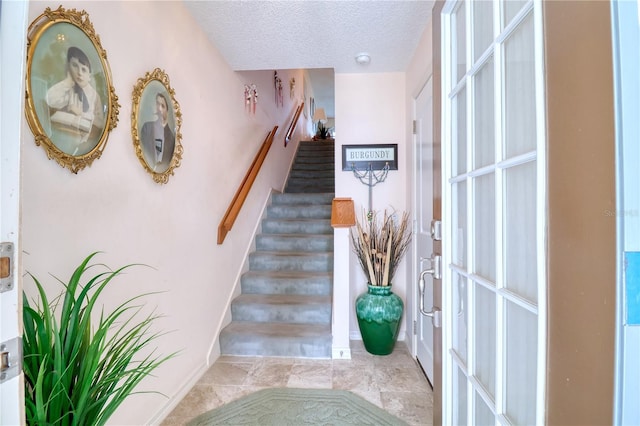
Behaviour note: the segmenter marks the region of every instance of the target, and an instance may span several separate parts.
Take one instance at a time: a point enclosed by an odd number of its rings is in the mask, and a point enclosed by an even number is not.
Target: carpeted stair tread
[[[290,179],[297,179],[302,178],[306,179],[313,178],[313,179],[317,178],[334,179],[334,175],[335,173],[333,169],[329,169],[325,170],[292,170],[290,173]]]
[[[267,251],[256,251],[249,254],[249,264],[251,270],[285,270],[308,271],[312,272],[316,271],[331,271],[333,268],[333,252],[289,252]]]
[[[267,207],[267,217],[271,219],[331,219],[331,205],[318,205],[309,203],[307,204],[273,204]]]
[[[306,282],[315,282],[326,279],[331,279],[332,274],[329,272],[314,272],[292,271],[281,270],[277,271],[250,271],[244,272],[243,277],[266,277],[275,280],[295,280],[302,283],[302,279]]]
[[[296,163],[292,166],[292,170],[301,171],[326,171],[328,170],[335,171],[335,167],[333,164],[317,163]]]
[[[262,335],[270,337],[279,337],[289,339],[296,337],[331,337],[331,328],[330,324],[312,324],[290,323],[268,323],[244,321],[237,321],[231,323],[226,329],[226,331],[241,334],[246,336],[251,335],[257,336]]]
[[[292,186],[287,186],[286,191],[289,193],[307,193],[315,191],[320,191],[325,192],[329,191],[334,190],[335,187],[326,185],[325,186],[313,185],[290,185]]]
[[[330,358],[332,337],[330,323],[324,324],[265,323],[261,322],[252,322],[232,321],[220,334],[221,355],[294,357],[309,358]]]
[[[331,298],[327,295],[310,295],[288,294],[242,294],[235,299],[234,298],[234,303],[243,304],[262,304],[275,305],[292,304],[296,305],[305,304],[314,305],[331,304]]]
[[[298,194],[277,193],[272,196],[272,203],[277,204],[309,205],[320,204],[326,203],[331,204],[334,197],[334,193],[318,193],[306,194],[302,195]]]
[[[286,271],[248,271],[241,276],[241,282],[242,294],[308,294],[327,295],[331,293],[332,277],[332,272]]]
[[[298,148],[303,147],[309,149],[318,149],[329,148],[333,149],[335,145],[335,141],[333,140],[324,139],[322,140],[317,140],[301,141]]]
[[[297,219],[277,219],[267,218],[262,221],[262,233],[279,234],[289,233],[300,234],[333,234],[333,229],[330,223],[330,219],[305,219],[301,218]]]
[[[289,179],[287,186],[288,187],[295,185],[304,186],[326,186],[335,185],[334,178],[319,178],[317,177],[312,180],[305,178],[295,178]]]
[[[253,252],[248,256],[259,257],[266,257],[268,256],[276,258],[285,258],[285,257],[297,259],[326,259],[330,258],[334,254],[330,251],[322,252],[312,252],[290,251],[276,251],[262,250],[258,250]]]
[[[334,157],[335,150],[335,146],[331,147],[332,146],[323,146],[317,147],[311,146],[307,144],[300,144],[298,150],[296,154],[296,159],[307,156],[314,155],[330,157]]]
[[[311,156],[300,157],[296,159],[294,164],[298,165],[307,164],[326,164],[328,159],[330,159],[332,163],[334,159],[333,156],[329,157],[320,156],[314,155],[309,155]]]
[[[256,236],[256,251],[333,251],[333,235],[326,234],[317,234],[310,238],[308,234],[260,234]]]
[[[333,163],[334,159],[334,155],[333,152],[329,152],[317,151],[315,152],[311,151],[306,152],[300,152],[294,163],[294,164],[309,163],[309,162],[316,163],[325,163],[329,162]],[[317,161],[308,161],[312,159]]]
[[[314,324],[331,322],[331,299],[329,295],[276,295],[254,294],[242,294],[232,302],[232,317],[238,321],[256,321],[282,323],[295,323]]]

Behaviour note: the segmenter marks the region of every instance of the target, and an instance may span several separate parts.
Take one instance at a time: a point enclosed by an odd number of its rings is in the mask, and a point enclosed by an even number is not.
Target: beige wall
[[[359,182],[350,171],[342,171],[342,155],[341,146],[347,144],[379,144],[398,143],[398,170],[389,172],[386,180],[373,188],[373,209],[379,211],[395,209],[399,211],[408,210],[409,207],[405,189],[408,172],[407,167],[406,126],[405,73],[369,73],[367,74],[335,74],[335,100],[336,130],[338,137],[336,141],[336,197],[348,197],[354,200],[356,216],[361,219],[363,210],[368,209],[368,187]],[[366,281],[353,253],[351,252],[351,271],[350,275],[351,291],[350,306],[354,306],[356,297],[366,291]],[[406,300],[407,281],[405,265],[400,265],[393,282],[394,292]],[[352,338],[359,338],[359,330],[353,311],[349,329]],[[402,325],[398,339],[404,339],[406,326]]]
[[[159,369],[156,376],[142,383],[141,388],[165,393],[170,399],[157,395],[138,395],[129,399],[112,419],[112,424],[146,424],[165,414],[218,355],[217,338],[264,204],[271,188],[282,189],[298,139],[284,149],[283,138],[296,100],[291,100],[288,91],[289,77],[295,76],[301,94],[303,77],[300,71],[279,71],[285,85],[284,108],[274,108],[273,70],[268,77],[254,76],[261,92],[256,116],[246,114],[243,97],[245,79],[232,71],[215,48],[211,45],[181,2],[86,1],[65,3],[64,8],[86,9],[107,54],[115,90],[121,104],[118,125],[111,134],[102,157],[90,167],[74,175],[47,158],[43,149],[37,146],[27,124],[23,122],[22,159],[22,240],[24,267],[46,283],[52,294],[60,289],[49,273],[66,280],[85,255],[97,250],[104,251],[97,260],[114,267],[130,263],[144,263],[154,268],[134,268],[111,285],[103,299],[108,309],[130,297],[147,292],[164,292],[151,298],[149,305],[166,316],[156,324],[158,329],[172,332],[159,340],[159,352],[166,354],[180,349],[180,355]],[[183,162],[166,185],[156,184],[139,163],[132,144],[131,119],[132,91],[137,79],[157,67],[163,69],[169,76],[183,115],[182,134]],[[221,246],[216,245],[217,227],[247,169],[268,131],[276,124],[280,128],[264,166],[234,227]],[[30,22],[47,7],[57,8],[60,2],[30,2],[29,18]],[[33,283],[25,277],[24,286],[28,294],[33,294]]]
[[[544,1],[544,14],[548,155],[548,325],[546,422],[551,425],[610,425],[613,419],[615,279],[616,230],[614,217],[607,216],[605,212],[615,210],[613,93],[610,16],[609,2],[574,2]]]

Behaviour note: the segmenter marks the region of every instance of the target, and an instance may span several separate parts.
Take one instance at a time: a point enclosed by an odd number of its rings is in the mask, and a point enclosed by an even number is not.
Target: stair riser
[[[299,295],[329,295],[331,292],[331,279],[317,280],[310,282],[291,280],[277,280],[253,278],[249,279],[243,277],[241,281],[241,290],[243,294],[285,294],[290,295],[294,294]]]
[[[262,223],[262,232],[272,234],[332,234],[333,230],[330,224],[330,220],[311,220],[306,222],[303,220],[288,220],[266,219]]]
[[[320,153],[328,155],[333,155],[335,151],[335,146],[326,145],[322,146],[314,145],[303,145],[305,144],[299,146],[296,153],[296,157],[302,156],[308,153]]]
[[[298,145],[298,150],[328,150],[335,151],[335,142],[307,142],[303,141]]]
[[[294,163],[292,166],[292,170],[297,171],[301,170],[320,171],[331,171],[331,170],[335,171],[335,167],[333,164],[321,163],[313,164],[315,163]]]
[[[262,251],[283,251],[306,252],[333,251],[333,237],[329,236],[325,237],[320,235],[314,238],[280,236],[276,234],[261,234],[256,237],[256,249]]]
[[[232,304],[232,316],[234,320],[241,321],[287,323],[310,324],[329,324],[331,320],[331,308],[330,304],[320,305],[276,305],[254,304]]]
[[[329,205],[316,206],[310,205],[272,205],[267,208],[267,217],[271,219],[330,219],[331,215],[331,206]]]
[[[276,205],[285,204],[289,205],[294,204],[294,205],[305,204],[319,205],[322,204],[331,204],[334,197],[334,194],[327,193],[325,194],[320,193],[308,194],[301,196],[297,194],[295,195],[283,193],[284,194],[274,194],[272,198],[272,205]]]
[[[303,155],[298,155],[294,161],[294,164],[313,163],[329,164],[334,165],[335,163],[335,159],[333,153],[309,152]]]
[[[260,253],[251,253],[249,261],[250,269],[254,271],[295,271],[318,272],[329,272],[333,270],[333,260],[328,256],[316,256],[312,257],[306,256],[278,256],[258,252]]]
[[[318,177],[313,179],[297,177],[292,177],[288,179],[287,187],[292,186],[307,186],[311,187],[316,186],[321,186],[334,185],[335,183],[334,178],[322,178]]]
[[[292,340],[268,336],[249,336],[249,337],[229,335],[223,332],[220,337],[221,354],[226,355],[261,356],[284,357],[315,358],[331,358],[331,352],[332,338],[330,335],[325,337],[299,338]]]
[[[334,192],[336,187],[332,186],[322,186],[324,187],[316,186],[292,186],[286,188],[287,193],[298,194],[313,192]]]
[[[335,164],[335,158],[333,153],[315,152],[307,152],[297,156],[293,163],[308,163],[310,159],[314,159],[319,163]]]
[[[329,179],[334,181],[334,170],[317,171],[293,170],[289,175],[289,179],[301,179],[299,178],[308,179]]]
[[[295,177],[291,176],[287,182],[287,186],[290,186],[293,182],[300,184],[311,186],[318,185],[326,185],[331,184],[332,186],[335,182],[335,179],[332,177],[323,177],[317,176],[310,178],[307,176],[301,176]]]
[[[299,157],[294,160],[294,165],[311,164],[323,164],[330,165],[334,168],[334,158],[325,158],[321,156],[308,156],[306,157]]]

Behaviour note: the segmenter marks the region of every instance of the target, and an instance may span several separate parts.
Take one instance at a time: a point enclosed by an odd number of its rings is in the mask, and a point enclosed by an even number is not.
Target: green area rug
[[[408,425],[406,423],[349,391],[325,389],[274,388],[261,390],[227,404],[197,417],[187,425],[192,426],[225,425],[270,425],[277,426],[296,425],[370,425],[374,426],[391,425]]]

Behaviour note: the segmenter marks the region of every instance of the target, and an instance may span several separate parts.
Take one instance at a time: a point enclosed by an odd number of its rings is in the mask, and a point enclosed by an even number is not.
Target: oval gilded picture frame
[[[182,117],[179,105],[175,97],[175,91],[171,88],[168,75],[162,69],[156,68],[151,72],[147,72],[144,77],[139,78],[133,90],[132,115],[132,132],[133,142],[137,157],[147,172],[151,174],[155,182],[165,184],[181,162],[183,150],[181,143],[181,129]]]
[[[48,8],[32,22],[28,30],[27,43],[26,98],[25,112],[27,121],[34,136],[36,145],[44,147],[49,159],[55,159],[57,163],[75,173],[90,165],[101,156],[106,145],[109,134],[117,125],[119,104],[113,86],[106,52],[103,48],[86,11],[66,10],[61,6],[55,10]]]

